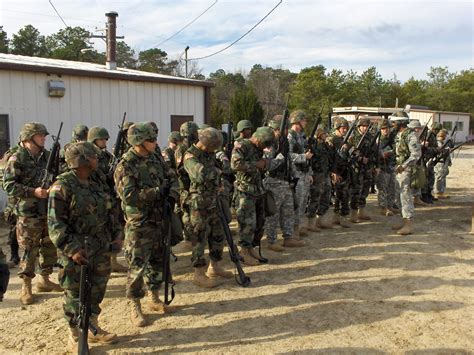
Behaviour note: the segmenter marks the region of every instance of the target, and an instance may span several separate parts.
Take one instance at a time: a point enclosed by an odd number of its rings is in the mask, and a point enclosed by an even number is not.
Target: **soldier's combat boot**
[[[233,273],[229,271],[225,271],[222,266],[222,261],[217,261],[211,260],[209,266],[207,270],[207,277],[212,279],[213,278],[221,277],[224,278],[230,279],[234,277]]]
[[[427,206],[427,203],[423,202],[420,198],[419,196],[415,196],[413,202],[414,202],[414,206],[417,207],[422,207]]]
[[[10,245],[11,256],[10,259],[10,263],[16,266],[18,265],[20,261],[19,252],[19,246],[17,241],[16,238],[15,238]]]
[[[365,208],[359,208],[357,214],[357,218],[361,221],[367,221],[371,220],[371,217],[365,212]]]
[[[25,305],[29,305],[33,303],[34,301],[33,295],[32,292],[32,285],[31,278],[24,276],[23,276],[22,280],[23,282],[21,291],[20,296],[20,300],[21,304]]]
[[[405,218],[404,219],[402,228],[397,231],[397,234],[402,235],[407,235],[412,234],[412,223],[411,219]]]
[[[162,314],[166,314],[175,313],[177,310],[177,308],[173,306],[167,305],[160,299],[159,295],[159,291],[160,290],[156,289],[149,292],[150,296],[148,300],[148,305],[150,309],[151,310]]]
[[[306,244],[305,243],[304,241],[295,239],[290,237],[291,238],[284,239],[283,246],[286,247],[293,248],[302,247]]]
[[[78,352],[78,340],[79,332],[77,328],[75,327],[69,327],[69,333],[68,338],[67,351],[68,353],[77,354]]]
[[[403,219],[402,221],[399,221],[391,227],[392,230],[397,231],[403,227],[404,223]]]
[[[39,275],[39,279],[36,283],[36,288],[37,292],[50,292],[54,291],[59,292],[57,291],[62,291],[62,288],[57,284],[49,280],[49,275]]]
[[[261,265],[260,264],[259,260],[254,257],[252,252],[253,250],[253,248],[246,248],[242,247],[240,251],[240,255],[243,259],[243,263],[246,265],[253,266]]]
[[[384,207],[380,207],[380,212],[382,216],[392,216],[395,214],[389,209]]]
[[[340,215],[338,213],[334,213],[333,218],[333,225],[340,225]]]
[[[194,274],[193,283],[198,286],[204,288],[213,288],[218,286],[218,284],[215,279],[211,279],[206,276],[206,270],[205,266],[203,267],[194,267]]]
[[[117,254],[112,254],[110,258],[111,266],[111,270],[112,272],[121,273],[126,273],[128,272],[128,268],[125,266],[119,263],[117,259]]]
[[[318,227],[319,227],[323,229],[332,229],[333,227],[333,226],[331,222],[330,217],[328,213],[324,213],[326,214],[322,215],[323,216],[317,215],[317,219]]]
[[[269,249],[275,252],[282,252],[286,249],[284,247],[280,245],[275,242],[269,242],[268,245],[268,249]]]
[[[90,318],[90,323],[95,327],[97,331],[96,335],[94,335],[89,330],[88,339],[90,343],[113,344],[117,342],[118,341],[117,336],[116,334],[112,333],[110,333],[99,326],[98,317],[97,315],[92,315]]]
[[[140,299],[138,298],[136,299],[130,299],[129,302],[130,309],[130,313],[132,324],[138,327],[144,327],[147,323],[145,318],[142,312],[141,307]]]
[[[304,225],[299,225],[294,227],[295,231],[297,231],[299,239],[300,238],[309,236],[308,235],[308,231],[305,227]]]
[[[193,246],[191,241],[188,241],[186,240],[181,243],[181,250],[184,252],[189,252],[193,250]]]
[[[449,196],[443,192],[439,192],[437,193],[433,196],[437,199],[445,199],[449,198]]]
[[[351,209],[350,216],[350,222],[355,223],[356,223],[356,224],[361,222],[358,217],[358,210],[354,209]]]
[[[346,228],[351,228],[351,224],[349,218],[348,220],[347,216],[340,216],[340,223],[341,227]]]
[[[313,232],[320,232],[320,230],[318,227],[316,223],[317,221],[317,219],[313,217],[314,218],[305,217],[305,226],[306,230]]]

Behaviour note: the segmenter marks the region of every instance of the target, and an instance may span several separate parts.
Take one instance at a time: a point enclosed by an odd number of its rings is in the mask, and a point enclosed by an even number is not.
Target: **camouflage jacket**
[[[177,181],[174,174],[164,162],[158,158],[157,154],[152,154],[146,157],[140,156],[134,149],[130,149],[127,153],[124,154],[115,171],[114,178],[117,192],[121,200],[122,209],[127,223],[139,228],[145,221],[157,223],[161,221],[163,202],[163,198],[159,190],[166,184],[170,184],[170,196],[178,201]]]
[[[184,157],[184,167],[188,174],[190,179],[190,195],[189,199],[191,208],[201,209],[216,208],[216,200],[219,190],[222,186],[221,181],[221,172],[217,167],[215,154],[202,151],[197,146],[193,144],[187,151]]]
[[[306,158],[305,153],[307,149],[307,141],[303,133],[298,133],[291,129],[288,134],[289,150],[290,154],[290,158],[294,169],[293,170],[297,172],[301,172],[305,173],[309,172],[311,175],[311,166]]]
[[[403,131],[398,132],[395,143],[396,145],[396,164],[407,168],[415,165],[421,156],[421,148],[417,137],[415,132],[412,129],[408,128]]]
[[[108,151],[105,149],[101,149],[101,151],[99,155],[98,156],[98,169],[99,169],[107,176],[109,173],[110,165],[113,160],[113,154]]]
[[[256,167],[256,163],[263,158],[263,151],[258,148],[248,139],[244,139],[239,142],[235,142],[231,160],[231,168],[236,174],[236,178],[235,185],[238,190],[249,194],[256,197],[263,195],[265,191],[263,186],[262,177],[263,172]],[[271,161],[267,159],[266,169],[267,171]]]
[[[7,150],[0,161],[0,184],[3,189],[3,184],[6,166],[9,159],[19,148],[20,146],[17,144]],[[15,209],[17,198],[14,197],[9,195],[8,197],[8,201],[7,205],[4,210],[4,213],[15,213],[14,209]]]
[[[278,143],[276,143],[271,147],[264,150],[264,157],[271,160],[266,174],[265,181],[266,183],[270,183],[275,180],[282,180],[288,182],[293,176],[294,178],[291,167],[291,163],[288,157],[287,166],[284,165],[286,161],[284,155],[278,152]]]
[[[225,191],[229,195],[232,190],[232,186],[235,179],[234,174],[232,170],[230,165],[230,161],[227,156],[225,152],[223,150],[219,150],[221,151],[216,152],[216,156],[217,164],[218,168],[222,171],[222,180],[224,185]]]
[[[186,137],[181,144],[179,144],[177,149],[175,152],[175,158],[177,169],[176,168],[177,175],[179,182],[179,186],[180,192],[189,191],[190,183],[188,174],[184,168],[184,156],[186,152],[190,146]]]
[[[380,169],[386,172],[393,172],[396,164],[395,154],[394,147],[391,146],[391,135],[389,134],[385,136],[382,133],[380,136],[378,147],[379,145],[379,160],[378,165]],[[386,155],[386,157],[383,156]]]
[[[354,152],[354,156],[360,158],[354,160],[359,166],[362,165],[362,152],[364,155],[364,157],[369,159],[368,164],[367,162],[367,167],[373,167],[377,161],[377,153],[375,149],[369,147],[373,137],[372,133],[368,132],[363,143],[361,145],[358,152]],[[362,138],[363,134],[357,129],[355,129],[353,135],[349,138],[348,143],[353,147],[357,147]]]
[[[47,163],[49,152],[43,149],[36,158],[25,147],[20,146],[16,152],[9,158],[6,164],[3,182],[3,188],[10,197],[17,199],[17,205],[15,213],[19,216],[26,217],[46,217],[39,214],[38,205],[41,200],[34,196],[34,192],[35,188],[40,187],[43,179]]]
[[[314,154],[311,160],[311,167],[314,174],[318,173],[319,174],[328,174],[330,167],[330,149],[327,143],[322,141],[318,140],[317,146],[314,152]]]
[[[162,156],[164,160],[168,165],[169,167],[175,171],[176,171],[177,167],[175,156],[175,152],[172,148],[168,147],[166,147],[162,152]]]
[[[92,255],[109,251],[110,242],[113,237],[119,235],[119,225],[113,218],[114,203],[112,197],[109,193],[108,188],[102,181],[91,176],[86,183],[80,181],[76,174],[75,170],[72,169],[58,176],[50,190],[48,212],[48,227],[49,235],[53,243],[65,256],[70,257],[79,250],[84,248],[84,238],[88,237],[88,254]]]
[[[348,172],[351,165],[349,158],[349,153],[351,145],[352,144],[348,143],[349,150],[340,152],[344,139],[344,137],[338,136],[334,131],[327,137],[326,142],[328,147],[329,161],[329,170],[332,172],[345,177]]]

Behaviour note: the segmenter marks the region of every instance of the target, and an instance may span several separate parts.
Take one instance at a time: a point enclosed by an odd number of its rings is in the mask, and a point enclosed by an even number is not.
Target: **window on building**
[[[443,124],[443,128],[447,129],[448,131],[452,130],[453,122],[451,121],[445,121],[441,124]]]
[[[4,156],[2,155],[10,148],[9,129],[9,116],[6,114],[0,114],[0,156]]]
[[[458,121],[456,124],[456,130],[459,131],[463,131],[463,123],[465,122]]]
[[[171,131],[179,131],[181,125],[186,122],[195,120],[193,119],[195,118],[191,115],[171,115],[170,118],[170,123]]]

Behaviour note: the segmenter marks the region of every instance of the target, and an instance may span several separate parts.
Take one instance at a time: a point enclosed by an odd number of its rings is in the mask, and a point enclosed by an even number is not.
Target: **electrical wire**
[[[51,0],[48,0],[51,5],[56,13],[59,17],[66,27],[69,27],[61,16],[59,12],[57,10],[53,4]]]
[[[218,1],[219,0],[215,0],[213,4],[212,4],[207,8],[200,14],[190,22],[183,27],[172,35],[166,39],[155,45],[151,48],[158,48],[163,44],[170,40],[183,31],[188,27],[191,25],[201,17],[215,5]]]
[[[39,16],[48,17],[52,17],[56,18],[58,16],[48,14],[33,12],[24,11],[14,10],[3,9],[2,11],[15,13],[26,14],[34,15]],[[78,18],[66,17],[62,17],[65,19],[76,21],[86,22],[97,23],[102,23],[102,21],[86,19]]]
[[[188,61],[192,61],[204,59],[211,57],[223,52],[224,51],[231,47],[242,39],[246,36],[261,23],[281,4],[283,0],[280,0],[278,4],[274,7],[260,20],[251,28],[241,36],[237,39],[222,49],[218,51],[208,55],[200,57],[192,58],[188,59]]]

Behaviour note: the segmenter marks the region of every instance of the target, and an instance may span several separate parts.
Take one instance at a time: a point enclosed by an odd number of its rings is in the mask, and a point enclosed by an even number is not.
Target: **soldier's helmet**
[[[328,132],[325,128],[321,127],[318,127],[316,131],[315,135],[317,139],[321,139],[324,134],[328,134]]]
[[[200,128],[201,129],[205,129],[211,127],[209,124],[205,124],[205,123],[201,125]]]
[[[152,126],[156,134],[157,135],[158,135],[159,129],[157,125],[154,121],[147,121],[146,123]]]
[[[146,140],[152,141],[156,141],[157,137],[157,133],[156,133],[155,129],[150,122],[141,122],[133,124],[128,130],[127,135],[127,140],[131,146],[137,146],[143,144]]]
[[[399,111],[395,112],[390,116],[389,117],[390,120],[394,122],[400,122],[398,123],[404,122],[408,123],[409,119],[409,117],[407,113],[403,111]]]
[[[134,124],[134,122],[126,121],[128,122],[124,122],[124,124],[122,130],[126,132],[130,127],[130,126]]]
[[[186,137],[191,136],[196,134],[199,128],[197,124],[196,123],[192,121],[190,121],[183,123],[180,127],[180,134],[182,137]]]
[[[65,153],[65,160],[69,168],[77,168],[81,166],[87,166],[90,162],[90,160],[97,157],[98,151],[94,144],[90,142],[83,141],[70,144]]]
[[[242,120],[238,122],[237,127],[237,133],[240,134],[243,130],[248,129],[252,129],[254,128],[252,122],[248,120]]]
[[[307,117],[306,113],[302,110],[296,110],[291,113],[289,117],[290,121],[290,124],[295,124],[307,119]]]
[[[416,120],[411,120],[407,126],[409,128],[415,129],[416,128],[421,128],[421,124],[420,121],[415,119]]]
[[[445,138],[448,134],[448,131],[447,130],[443,128],[444,129],[442,129],[437,133],[437,137],[441,138]]]
[[[168,137],[168,141],[173,143],[176,144],[182,140],[182,138],[179,132],[177,131],[171,131]]]
[[[434,122],[432,125],[432,130],[434,131],[438,131],[442,129],[442,124],[438,122]]]
[[[379,124],[380,129],[387,128],[391,128],[390,123],[388,119],[382,119]]]
[[[256,131],[254,132],[252,136],[254,137],[265,146],[269,147],[273,145],[275,139],[275,135],[273,129],[269,127],[258,127]]]
[[[338,129],[342,127],[349,127],[349,123],[348,122],[344,117],[336,116],[337,117],[333,117],[333,127],[336,129]]]
[[[369,126],[370,124],[370,119],[366,117],[362,118],[360,118],[357,123],[357,127],[364,126]]]
[[[268,124],[268,126],[275,130],[279,129],[280,127],[281,120],[271,120]]]
[[[96,141],[94,140],[103,139],[109,139],[110,137],[108,131],[103,127],[93,126],[95,127],[90,128],[90,129],[87,136],[87,141],[93,143]]]
[[[208,151],[213,152],[214,152],[222,147],[223,141],[223,137],[221,132],[215,128],[211,127],[206,127],[208,128],[200,129],[198,133],[198,138],[202,145],[204,145]]]
[[[72,138],[78,141],[83,141],[87,140],[87,136],[89,131],[89,128],[85,125],[81,124],[77,124],[73,129],[72,134]]]
[[[39,134],[47,136],[49,133],[44,125],[40,123],[36,122],[29,122],[31,123],[26,123],[22,128],[20,132],[20,141],[22,141],[30,140],[34,135]]]

